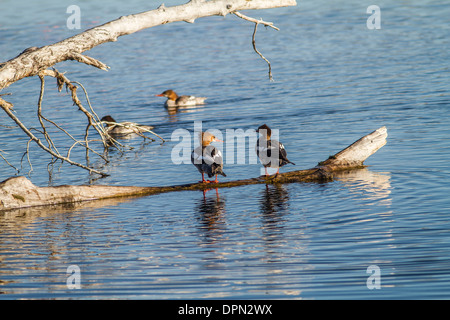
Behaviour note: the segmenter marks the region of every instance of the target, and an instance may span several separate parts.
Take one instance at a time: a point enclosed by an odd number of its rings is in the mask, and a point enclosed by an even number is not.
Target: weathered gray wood
[[[364,167],[364,161],[379,149],[386,144],[387,129],[383,127],[358,140],[348,147],[311,169],[287,172],[274,176],[267,177],[263,176],[255,178],[208,184],[202,183],[196,183],[163,187],[108,186],[95,185],[77,186],[66,185],[54,187],[37,187],[24,177],[16,177],[10,178],[0,183],[0,211],[22,208],[49,205],[70,204],[99,199],[142,196],[167,192],[190,190],[204,190],[210,188],[220,188],[256,184],[271,183],[275,184],[299,182],[329,181],[333,179],[333,174],[352,169]]]
[[[342,168],[349,167],[353,167],[361,165],[365,160],[379,149],[386,144],[387,132],[387,128],[384,126],[367,135],[358,140],[348,147],[323,162],[319,163],[319,165],[324,166],[328,168],[335,166]]]

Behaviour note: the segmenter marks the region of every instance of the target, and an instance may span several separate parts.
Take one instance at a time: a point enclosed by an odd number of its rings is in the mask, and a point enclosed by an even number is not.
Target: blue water
[[[196,182],[200,176],[191,164],[173,165],[170,152],[178,141],[169,141],[173,130],[181,128],[193,131],[194,121],[202,121],[203,129],[254,129],[264,123],[279,130],[290,159],[298,165],[283,167],[281,171],[310,168],[366,134],[384,125],[388,130],[388,143],[366,161],[368,168],[341,174],[332,182],[291,184],[279,186],[256,185],[199,192],[186,191],[132,199],[100,201],[73,208],[50,208],[0,213],[0,299],[108,298],[167,299],[227,298],[242,299],[450,299],[450,164],[450,97],[449,92],[450,6],[443,1],[377,1],[381,11],[381,30],[369,30],[366,25],[368,1],[300,1],[297,7],[246,12],[251,16],[274,22],[281,31],[259,27],[256,39],[257,48],[271,61],[274,82],[268,81],[267,64],[254,53],[251,43],[253,24],[233,16],[200,18],[193,24],[171,23],[126,36],[86,53],[112,67],[106,72],[71,61],[55,66],[72,80],[81,82],[87,89],[91,103],[100,116],[109,114],[121,121],[129,120],[152,125],[168,142],[145,142],[142,137],[124,142],[135,148],[123,154],[111,149],[109,165],[91,155],[90,164],[111,174],[103,179],[67,164],[55,163],[49,175],[47,164],[51,159],[36,146],[30,145],[31,167],[23,156],[28,139],[5,114],[1,114],[0,151],[17,170],[0,160],[0,174],[3,180],[20,172],[38,186],[69,184],[92,184],[158,186]],[[6,61],[28,47],[50,44],[120,16],[155,9],[159,1],[37,1],[0,1],[0,61]],[[58,93],[53,79],[47,78],[43,109],[46,116],[70,127],[76,136],[83,136],[85,121],[66,92]],[[37,77],[22,80],[3,91],[13,93],[3,98],[13,103],[18,117],[29,126],[39,126],[35,116],[40,83]],[[156,94],[172,87],[177,92],[209,97],[207,106],[169,115]],[[224,181],[259,176],[260,165],[226,164]],[[69,30],[66,25],[68,5],[80,5],[82,30]],[[74,264],[80,268],[80,289],[67,288],[67,268]],[[369,289],[367,268],[372,265],[380,267],[380,289]],[[64,149],[67,139],[52,128],[55,141]],[[73,150],[74,159],[84,162],[84,151]],[[163,1],[167,7],[182,1]]]

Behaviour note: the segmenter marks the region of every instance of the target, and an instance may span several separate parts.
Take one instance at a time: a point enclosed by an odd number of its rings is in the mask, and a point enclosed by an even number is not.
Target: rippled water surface
[[[295,166],[285,166],[281,171],[310,168],[366,134],[384,125],[388,130],[388,143],[366,161],[368,168],[339,174],[333,182],[246,186],[202,192],[187,191],[130,199],[99,201],[77,207],[33,209],[0,213],[0,290],[2,299],[107,298],[172,299],[223,298],[244,299],[422,299],[450,299],[450,134],[449,61],[450,7],[444,1],[381,1],[381,30],[369,30],[366,25],[368,1],[300,1],[297,7],[247,12],[251,16],[275,22],[281,31],[259,27],[256,39],[257,48],[271,61],[274,82],[268,81],[267,64],[254,53],[251,42],[253,25],[234,16],[201,18],[193,24],[175,22],[139,32],[86,52],[112,67],[107,73],[72,61],[55,66],[72,80],[84,84],[97,114],[154,125],[156,132],[168,140],[162,145],[157,141],[148,144],[140,138],[124,142],[135,148],[124,154],[111,150],[107,166],[92,155],[92,165],[111,174],[103,179],[67,164],[56,163],[50,176],[47,165],[51,159],[34,145],[30,145],[31,167],[23,156],[28,139],[2,111],[0,151],[14,167],[38,186],[69,184],[94,184],[156,186],[189,183],[200,179],[197,170],[190,164],[175,165],[171,160],[171,149],[179,142],[169,140],[174,129],[194,130],[194,121],[202,121],[203,129],[254,129],[264,123],[280,130],[280,136]],[[81,31],[66,28],[67,8],[73,1],[45,1],[33,2],[1,0],[0,25],[0,61],[7,61],[28,47],[51,44]],[[82,30],[122,16],[156,8],[160,2],[133,0],[125,2],[79,1]],[[85,121],[65,92],[58,93],[52,79],[47,78],[43,109],[47,117],[73,128],[74,135],[83,136]],[[22,80],[5,90],[13,95],[2,97],[14,104],[17,116],[29,126],[38,126],[35,115],[40,83],[36,77]],[[171,88],[181,93],[208,96],[208,105],[170,115],[155,94]],[[260,165],[226,164],[224,181],[259,176]],[[67,288],[67,267],[77,265],[81,276],[80,289]],[[381,288],[369,290],[367,267],[375,265],[380,269]],[[17,171],[0,158],[1,179],[15,175]],[[62,144],[66,139],[54,129],[55,141]],[[83,162],[84,152],[74,150],[73,157]],[[165,1],[166,7],[183,1]]]

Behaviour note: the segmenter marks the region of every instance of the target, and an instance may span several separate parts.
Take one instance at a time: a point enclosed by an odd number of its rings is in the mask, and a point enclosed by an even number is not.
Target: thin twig
[[[269,71],[269,80],[273,82],[273,78],[271,68],[271,64],[269,60],[264,57],[261,53],[256,47],[256,42],[255,40],[257,28],[259,24],[263,24],[264,25],[272,28],[276,30],[279,30],[279,28],[275,27],[272,22],[267,22],[262,20],[262,19],[258,20],[247,16],[240,13],[236,11],[234,14],[239,17],[245,20],[255,23],[255,25],[252,37],[252,43],[254,51],[264,60],[265,60],[268,65]]]
[[[75,144],[79,144],[85,148],[88,149],[99,156],[100,157],[106,162],[109,162],[106,157],[99,153],[82,142],[74,138],[70,133],[60,126],[55,122],[47,118],[42,115],[42,118],[46,121],[52,124],[57,128],[63,132],[74,141],[75,141]],[[90,142],[93,141],[103,141],[101,140],[96,139],[94,140],[89,140]]]
[[[44,76],[40,75],[39,76],[41,82],[40,95],[39,93],[38,106],[37,115],[42,129],[44,129],[42,133],[47,141],[49,148],[53,148],[54,149],[56,153],[60,154],[58,150],[49,136],[47,132],[47,130],[42,120],[44,118],[42,114],[42,104],[44,92],[45,85],[45,81]]]
[[[104,146],[108,145],[108,142],[113,144],[113,146],[120,150],[120,148],[116,145],[118,145],[123,148],[125,148],[126,147],[115,139],[110,137],[110,136],[101,124],[101,120],[100,118],[94,110],[90,102],[90,100],[87,91],[83,85],[80,82],[76,81],[71,82],[77,84],[83,89],[86,99],[86,100],[91,111],[94,116],[94,120],[92,124],[91,123],[91,122],[87,125],[85,139],[87,139],[88,132],[90,125],[98,127],[98,132],[102,132],[100,135],[102,139]]]
[[[35,136],[21,121],[13,114],[9,108],[1,104],[0,105],[10,118],[27,134],[29,138],[35,142],[40,148],[49,153],[53,156],[63,161],[65,161],[71,164],[101,175],[104,176],[108,176],[108,174],[86,166],[79,163],[75,162],[68,158],[62,156],[56,153],[52,150],[45,146],[40,139]]]
[[[77,84],[83,89],[86,99],[86,100],[90,109],[92,113],[95,117],[96,118],[96,122],[101,122],[100,118],[94,110],[90,102],[90,100],[87,91],[83,85],[80,82],[76,81],[71,82]]]
[[[42,71],[41,74],[54,77],[58,80],[58,87],[59,91],[65,83],[67,90],[68,88],[71,92],[72,99],[75,105],[77,105],[80,110],[85,114],[88,120],[89,125],[92,125],[102,138],[105,138],[104,134],[101,129],[94,125],[96,122],[93,115],[86,109],[84,107],[78,97],[76,93],[77,88],[64,74],[53,68],[53,70],[49,70],[47,69]],[[108,145],[106,139],[104,139],[103,142],[104,147],[107,148]]]
[[[11,164],[10,163],[2,154],[2,153],[6,153],[6,152],[0,149],[0,156],[7,164],[13,168],[18,172],[20,171],[13,165]]]
[[[28,175],[29,177],[32,171],[33,171],[33,167],[29,156],[30,152],[29,151],[29,145],[32,140],[31,138],[30,140],[28,140],[27,144],[26,153],[28,162],[30,166],[30,169],[28,173]]]
[[[100,157],[106,162],[109,162],[105,157],[89,147],[87,137],[87,132],[85,136],[84,144],[80,141],[76,140],[72,135],[56,123],[42,115],[42,103],[44,90],[45,80],[44,74],[41,73],[38,75],[41,81],[41,89],[39,97],[38,106],[38,118],[42,128],[43,128],[43,134],[49,144],[49,149],[51,145],[56,153],[60,154],[58,150],[51,139],[48,134],[45,126],[41,119],[43,119],[48,122],[52,124],[57,128],[63,132],[73,140],[76,141],[74,145],[79,144],[83,146],[86,150],[86,152],[91,151]],[[91,110],[93,110],[90,104],[89,100],[88,100]],[[85,89],[85,93],[87,97],[87,93]],[[79,84],[84,88],[79,82]],[[66,156],[69,158],[69,155]]]
[[[269,76],[269,80],[272,81],[273,81],[273,78],[271,70],[271,64],[268,59],[267,59],[260,53],[256,47],[255,37],[257,29],[259,23],[255,23],[255,26],[252,38],[252,43],[254,50],[261,58],[267,62],[269,70],[268,72]]]
[[[259,23],[272,28],[278,31],[280,30],[279,28],[273,25],[273,22],[268,22],[261,20],[263,19],[258,20],[247,16],[237,11],[233,13],[240,18],[241,18],[248,21],[255,23]]]

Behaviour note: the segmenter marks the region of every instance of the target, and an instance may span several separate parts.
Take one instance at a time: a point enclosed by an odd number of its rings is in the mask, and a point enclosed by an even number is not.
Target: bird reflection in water
[[[225,202],[220,196],[217,188],[215,188],[215,193],[210,193],[210,195],[206,195],[208,191],[212,191],[211,189],[207,189],[203,190],[203,197],[198,203],[195,212],[199,213],[198,219],[200,223],[200,228],[204,233],[205,238],[207,242],[215,242],[222,234],[225,227],[224,212],[225,214]]]
[[[289,212],[289,195],[284,186],[282,185],[267,185],[267,183],[260,199],[261,210],[262,214],[263,222],[263,231],[267,240],[274,240],[279,237],[282,230],[282,222],[284,221],[283,216]]]
[[[191,113],[199,111],[201,111],[202,107],[203,106],[198,106],[194,107],[187,108],[179,107],[166,107],[167,115],[170,122],[176,122],[180,120],[179,118],[180,114],[187,113]]]

